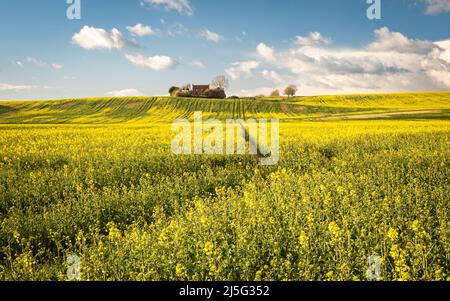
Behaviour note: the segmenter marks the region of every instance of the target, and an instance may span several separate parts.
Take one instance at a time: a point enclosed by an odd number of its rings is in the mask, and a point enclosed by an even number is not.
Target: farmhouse
[[[222,99],[226,99],[225,86],[222,82],[217,84],[195,85],[190,84],[180,87],[172,86],[168,91],[171,96],[176,97],[190,97],[199,98]]]
[[[206,95],[206,93],[210,88],[210,86],[208,85],[193,85],[192,88],[192,92],[191,92],[193,97],[201,97]]]

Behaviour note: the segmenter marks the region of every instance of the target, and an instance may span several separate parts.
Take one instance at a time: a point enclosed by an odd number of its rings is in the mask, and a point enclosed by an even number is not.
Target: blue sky
[[[365,0],[123,0],[81,0],[81,20],[69,20],[66,15],[68,5],[65,0],[0,0],[0,99],[45,99],[118,95],[165,95],[170,86],[191,83],[209,83],[215,75],[224,74],[231,80],[228,94],[248,95],[265,94],[276,88],[281,89],[289,83],[297,84],[301,95],[404,91],[450,90],[450,0],[381,0],[381,20],[369,20],[365,12],[369,6]]]

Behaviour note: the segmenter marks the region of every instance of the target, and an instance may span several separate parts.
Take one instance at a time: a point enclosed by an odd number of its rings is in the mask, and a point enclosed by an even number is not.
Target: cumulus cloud
[[[268,61],[274,61],[275,59],[275,54],[274,48],[270,47],[263,43],[260,43],[257,47],[257,52],[260,57]]]
[[[193,15],[194,11],[193,7],[190,1],[188,0],[141,0],[140,2],[141,6],[152,5],[150,6],[157,7],[162,7],[167,10],[174,10],[181,14],[192,15]]]
[[[190,64],[193,66],[199,68],[205,69],[206,67],[202,62],[198,61],[194,61]]]
[[[440,52],[440,57],[444,60],[448,62],[450,62],[450,38],[449,40],[439,41],[434,44],[438,45],[442,50],[441,54]]]
[[[284,83],[285,81],[285,79],[279,74],[275,71],[271,71],[264,69],[266,70],[261,71],[261,75],[262,75],[264,79],[275,82],[276,83]]]
[[[427,3],[426,12],[426,13],[432,15],[436,15],[449,12],[450,10],[450,0],[423,0]]]
[[[124,90],[112,91],[107,93],[108,95],[116,97],[136,96],[141,96],[145,95],[143,93],[136,89],[122,89]]]
[[[109,50],[114,49],[121,49],[125,47],[137,47],[136,43],[124,39],[122,33],[118,29],[114,28],[108,33],[105,29],[92,27],[86,25],[77,33],[72,37],[72,42],[80,47],[88,50],[101,49],[105,49]]]
[[[220,35],[217,33],[211,31],[207,29],[204,30],[199,33],[200,37],[209,41],[215,42],[217,43],[223,40],[224,38]]]
[[[178,63],[170,57],[168,56],[159,56],[147,57],[140,55],[132,55],[128,54],[124,57],[133,64],[137,66],[149,68],[153,70],[158,71],[170,69],[176,66]]]
[[[233,80],[239,79],[241,76],[250,77],[252,76],[252,71],[260,66],[260,62],[256,61],[243,61],[239,62],[236,62],[232,63],[230,67],[227,69],[225,71],[229,77]]]
[[[129,32],[134,36],[138,36],[140,37],[152,35],[155,35],[156,33],[150,26],[144,25],[140,23],[137,24],[133,26],[128,26],[126,27]]]
[[[375,31],[376,40],[373,43],[369,44],[368,49],[372,51],[393,51],[403,53],[412,53],[425,54],[429,53],[434,49],[439,47],[432,42],[428,41],[410,39],[398,32],[394,32],[390,31],[386,26]]]
[[[265,60],[265,69],[261,73],[262,78],[279,83],[283,80],[285,84],[293,83],[299,86],[301,93],[306,95],[319,94],[366,93],[378,92],[450,90],[450,40],[436,42],[412,39],[400,33],[391,31],[385,27],[375,30],[375,38],[373,42],[362,48],[345,49],[329,47],[324,43],[300,43],[290,49],[280,52],[273,51],[274,61]],[[280,72],[268,71],[275,68]],[[322,36],[317,33],[316,37]]]
[[[63,68],[64,67],[60,64],[54,63],[52,63],[52,68],[56,70],[59,70]]]
[[[0,91],[18,91],[29,90],[35,88],[34,86],[26,85],[17,85],[5,83],[0,83]]]
[[[304,46],[326,46],[331,44],[331,39],[322,36],[322,34],[318,32],[311,32],[307,37],[297,36],[295,42],[297,45]]]

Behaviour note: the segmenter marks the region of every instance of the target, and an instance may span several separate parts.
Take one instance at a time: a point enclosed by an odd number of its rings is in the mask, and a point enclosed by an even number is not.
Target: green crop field
[[[370,258],[379,258],[380,280],[450,280],[450,139],[450,92],[328,96],[313,97],[217,100],[159,97],[73,99],[53,101],[0,101],[0,280],[67,280],[67,271],[73,263],[66,260],[72,256],[79,258],[80,280],[367,280],[367,272],[373,268]],[[275,166],[263,166],[251,156],[200,155],[176,156],[171,152],[171,123],[178,118],[192,118],[194,111],[202,111],[205,118],[280,118],[280,162]]]
[[[0,123],[5,124],[95,124],[128,123],[152,123],[171,122],[175,119],[189,117],[196,111],[202,111],[208,117],[224,119],[229,118],[279,118],[285,120],[305,120],[318,118],[341,117],[364,114],[369,116],[373,115],[374,119],[381,118],[376,114],[396,112],[395,119],[412,112],[409,116],[422,117],[436,117],[447,120],[450,116],[450,93],[446,92],[432,93],[365,95],[329,96],[294,98],[239,99],[223,100],[161,97],[133,97],[111,98],[71,99],[52,101],[28,101],[16,102],[6,101],[0,102]]]

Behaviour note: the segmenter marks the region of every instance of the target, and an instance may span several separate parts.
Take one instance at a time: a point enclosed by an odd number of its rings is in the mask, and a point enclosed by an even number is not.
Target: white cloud
[[[62,65],[55,63],[50,64],[44,61],[31,56],[27,56],[24,60],[18,61],[14,61],[13,63],[18,66],[22,68],[23,68],[25,67],[24,63],[25,63],[36,66],[42,68],[51,66],[49,67],[51,67],[56,70],[62,69],[63,67]]]
[[[443,51],[441,54],[441,59],[442,59],[450,63],[450,38],[449,40],[439,41],[435,43],[435,44],[439,46]]]
[[[225,71],[229,77],[233,80],[239,79],[241,76],[250,77],[252,76],[252,71],[260,66],[260,62],[256,61],[240,61],[242,62],[238,62],[232,63],[231,67],[225,70]]]
[[[375,31],[376,40],[373,43],[369,44],[368,49],[372,51],[393,51],[403,53],[411,53],[426,54],[437,48],[436,44],[429,41],[417,40],[410,39],[398,32],[394,32],[390,31],[388,27],[383,27]]]
[[[33,64],[39,67],[43,67],[47,66],[47,63],[44,62],[36,58],[29,56],[26,57],[26,62],[32,64]]]
[[[199,61],[193,61],[191,64],[192,66],[204,69],[207,67],[201,62]]]
[[[217,43],[223,40],[224,38],[220,35],[217,33],[211,31],[207,29],[204,30],[200,32],[200,37],[201,37],[207,40],[212,41]]]
[[[141,37],[144,36],[155,35],[156,33],[150,26],[144,25],[140,23],[137,24],[133,26],[128,26],[126,27],[127,29],[132,35]]]
[[[51,66],[53,69],[58,70],[63,68],[63,66],[55,63],[49,64],[44,61],[43,61],[31,56],[27,56],[24,61],[29,64],[36,65],[34,66],[41,67],[46,67]],[[24,66],[23,62],[21,61],[16,61],[15,64],[23,68]]]
[[[317,32],[311,32],[307,37],[297,36],[295,42],[295,44],[302,46],[326,46],[331,44],[331,39],[322,36],[321,33]]]
[[[77,77],[66,75],[62,77],[64,78],[62,79],[67,80],[75,80],[76,78]]]
[[[34,86],[24,85],[16,85],[4,83],[0,83],[0,91],[20,91],[27,90],[35,88]]]
[[[141,55],[130,55],[129,54],[125,55],[126,59],[135,65],[152,69],[158,71],[169,69],[175,67],[178,63],[170,57],[168,56],[161,56],[145,57]]]
[[[275,52],[273,47],[270,47],[263,43],[260,43],[257,47],[257,54],[262,58],[268,61],[274,61],[275,59]]]
[[[136,89],[122,89],[124,90],[114,91],[108,92],[107,94],[111,96],[118,97],[135,96],[143,96],[144,94],[138,90]]]
[[[160,7],[160,6],[166,9],[167,10],[175,10],[181,14],[192,15],[193,15],[194,11],[193,7],[190,1],[188,0],[141,0],[141,6],[150,5],[156,7]]]
[[[92,27],[85,25],[81,30],[72,37],[72,42],[77,45],[85,49],[91,50],[94,49],[121,49],[125,47],[137,47],[136,43],[124,39],[122,34],[118,29],[114,28],[109,32],[101,28]]]
[[[398,32],[392,32],[387,28],[382,28],[375,31],[375,41],[362,48],[345,49],[328,47],[324,44],[316,45],[305,43],[282,52],[273,52],[276,60],[267,62],[262,66],[266,69],[261,72],[263,78],[281,83],[282,78],[286,84],[293,83],[300,87],[300,93],[304,95],[326,94],[361,93],[443,90],[450,90],[450,40],[435,42],[412,39]],[[268,71],[275,67],[278,72]]]
[[[264,79],[275,82],[276,83],[284,83],[285,81],[282,76],[275,71],[263,70],[261,73]]]
[[[426,12],[426,13],[432,15],[436,15],[449,12],[450,10],[450,0],[423,0],[427,3]]]

